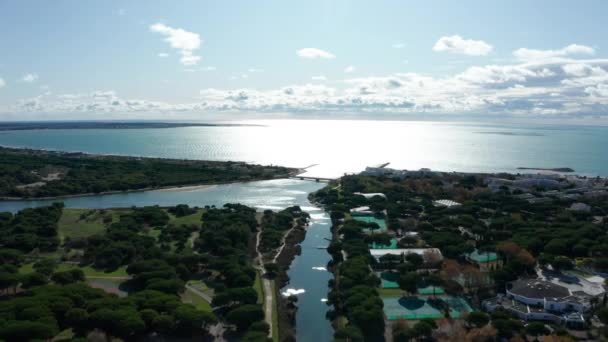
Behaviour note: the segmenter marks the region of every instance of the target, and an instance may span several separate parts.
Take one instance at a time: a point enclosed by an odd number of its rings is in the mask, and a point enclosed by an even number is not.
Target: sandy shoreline
[[[215,187],[219,184],[206,184],[204,185],[200,185],[182,186],[166,188],[156,189],[158,190],[153,190],[151,191],[162,192],[166,192],[187,191],[192,191],[211,188]],[[228,184],[233,184],[231,183],[225,183]]]
[[[99,193],[86,193],[57,196],[45,197],[33,197],[29,198],[19,197],[0,197],[0,205],[2,201],[33,201],[56,200],[60,200],[69,198],[86,197],[106,195],[121,194],[151,191],[165,192],[188,191],[192,191],[211,188],[220,185],[246,183],[282,179],[287,179],[297,177],[297,173],[302,173],[303,169],[297,169],[293,172],[291,172],[286,175],[279,177],[259,179],[254,179],[246,181],[235,181],[198,184],[188,184],[175,186],[153,187],[138,189],[122,190],[101,192]]]

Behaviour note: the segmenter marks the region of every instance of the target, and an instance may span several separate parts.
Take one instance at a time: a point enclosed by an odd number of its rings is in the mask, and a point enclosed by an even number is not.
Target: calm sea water
[[[264,127],[196,127],[163,129],[103,130],[57,130],[0,132],[0,145],[96,153],[215,160],[229,160],[299,167],[319,164],[308,171],[310,176],[339,177],[345,172],[358,172],[367,166],[388,162],[395,168],[414,169],[425,167],[445,171],[491,172],[496,171],[516,172],[518,167],[571,167],[581,174],[608,176],[608,127],[496,125],[483,125],[423,122],[287,120],[257,121]]]
[[[67,208],[109,208],[153,205],[170,206],[184,203],[194,206],[214,205],[221,206],[226,203],[239,203],[258,208],[260,210],[268,209],[279,210],[297,204],[311,215],[311,223],[308,228],[306,238],[302,245],[302,254],[295,258],[288,273],[291,282],[285,288],[302,289],[306,291],[299,295],[297,321],[297,340],[302,341],[331,341],[333,334],[330,322],[325,319],[325,313],[329,307],[321,300],[327,297],[327,284],[332,274],[317,268],[326,266],[331,256],[323,249],[316,248],[328,244],[325,238],[331,238],[329,216],[321,209],[313,206],[307,199],[308,194],[322,188],[324,184],[311,181],[304,181],[288,179],[221,185],[213,186],[191,190],[161,191],[153,191],[69,198],[63,201]],[[24,208],[48,205],[55,201],[0,201],[0,212],[7,211],[15,212]]]

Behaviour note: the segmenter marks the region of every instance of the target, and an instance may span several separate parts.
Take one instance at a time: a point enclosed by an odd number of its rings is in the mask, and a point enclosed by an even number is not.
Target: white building
[[[578,203],[574,203],[570,206],[569,210],[579,212],[589,212],[591,211],[591,207],[585,203],[577,202]]]
[[[516,315],[523,320],[539,320],[552,321],[556,323],[564,323],[568,325],[580,325],[585,323],[583,315],[592,309],[593,298],[598,298],[602,293],[595,292],[589,293],[583,290],[579,291],[574,291],[567,287],[542,279],[519,279],[508,284],[506,291],[506,297],[501,295],[493,299],[484,301],[483,306],[487,311],[493,311],[499,308],[503,308]]]
[[[414,253],[419,255],[423,257],[426,263],[435,263],[444,259],[439,248],[411,248],[405,249],[399,248],[397,249],[370,249],[370,253],[375,259],[379,261],[381,256],[388,255],[393,255],[405,257],[406,255]]]
[[[462,205],[456,201],[445,199],[441,200],[438,200],[433,202],[434,205],[438,207],[445,207],[449,208],[454,207]]]
[[[354,195],[359,195],[365,197],[366,199],[370,199],[377,196],[386,199],[386,195],[382,193],[367,193],[355,192]]]

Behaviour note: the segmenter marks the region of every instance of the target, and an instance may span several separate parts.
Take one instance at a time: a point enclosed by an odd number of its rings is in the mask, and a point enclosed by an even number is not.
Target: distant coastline
[[[263,127],[263,125],[251,124],[207,123],[188,123],[166,122],[127,122],[105,121],[67,121],[65,122],[0,122],[0,131],[40,130],[73,129],[150,129],[169,128],[192,127],[238,127],[242,126],[259,127]]]
[[[216,185],[288,178],[302,173],[305,169],[252,164],[229,161],[213,161],[178,159],[129,156],[89,154],[85,153],[0,147],[0,170],[6,169],[6,178],[14,180],[12,186],[0,188],[0,201],[17,201],[48,200],[157,190],[164,191],[190,190],[199,189]],[[53,194],[42,194],[37,191],[51,185],[55,186]],[[31,179],[27,182],[14,181],[22,175],[29,175]],[[101,182],[99,190],[90,187],[92,182]],[[89,169],[83,171],[83,165],[89,165]],[[23,190],[23,193],[12,194],[18,190]],[[7,170],[6,165],[12,165]],[[97,172],[103,168],[103,173]],[[27,191],[34,188],[33,192]],[[77,170],[77,174],[71,173]]]
[[[575,172],[575,170],[571,168],[567,167],[553,168],[543,168],[525,167],[520,167],[516,168],[519,170],[523,170],[542,171],[547,171],[565,173],[571,173]]]

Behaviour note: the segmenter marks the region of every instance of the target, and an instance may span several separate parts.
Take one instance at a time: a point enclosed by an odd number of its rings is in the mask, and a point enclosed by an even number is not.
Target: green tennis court
[[[389,320],[404,319],[411,320],[415,320],[427,318],[436,319],[444,317],[445,308],[449,309],[450,316],[453,318],[459,318],[464,314],[473,311],[464,299],[450,296],[439,296],[435,297],[429,296],[410,296],[406,297],[393,297],[383,298],[384,306],[384,312]]]
[[[398,281],[399,277],[399,273],[395,272],[387,271],[385,271],[378,274],[378,275],[381,280],[381,287],[386,289],[390,289],[399,288]]]
[[[398,248],[398,241],[394,238],[390,240],[390,244],[386,245],[380,244],[375,242],[368,245],[370,249],[394,249]]]
[[[429,286],[425,286],[427,287],[418,288],[418,293],[422,295],[437,295],[444,294],[445,292],[443,288],[439,287]]]
[[[373,216],[353,216],[353,219],[361,222],[372,223],[376,223],[379,227],[379,229],[374,229],[373,232],[382,232],[387,230],[387,228],[385,220],[380,218],[377,218]],[[372,230],[366,228],[362,230],[365,232],[372,232]]]
[[[487,262],[496,261],[498,258],[497,254],[493,252],[484,252],[480,253],[476,248],[472,253],[468,254],[468,258],[475,261],[475,262],[480,263]]]

